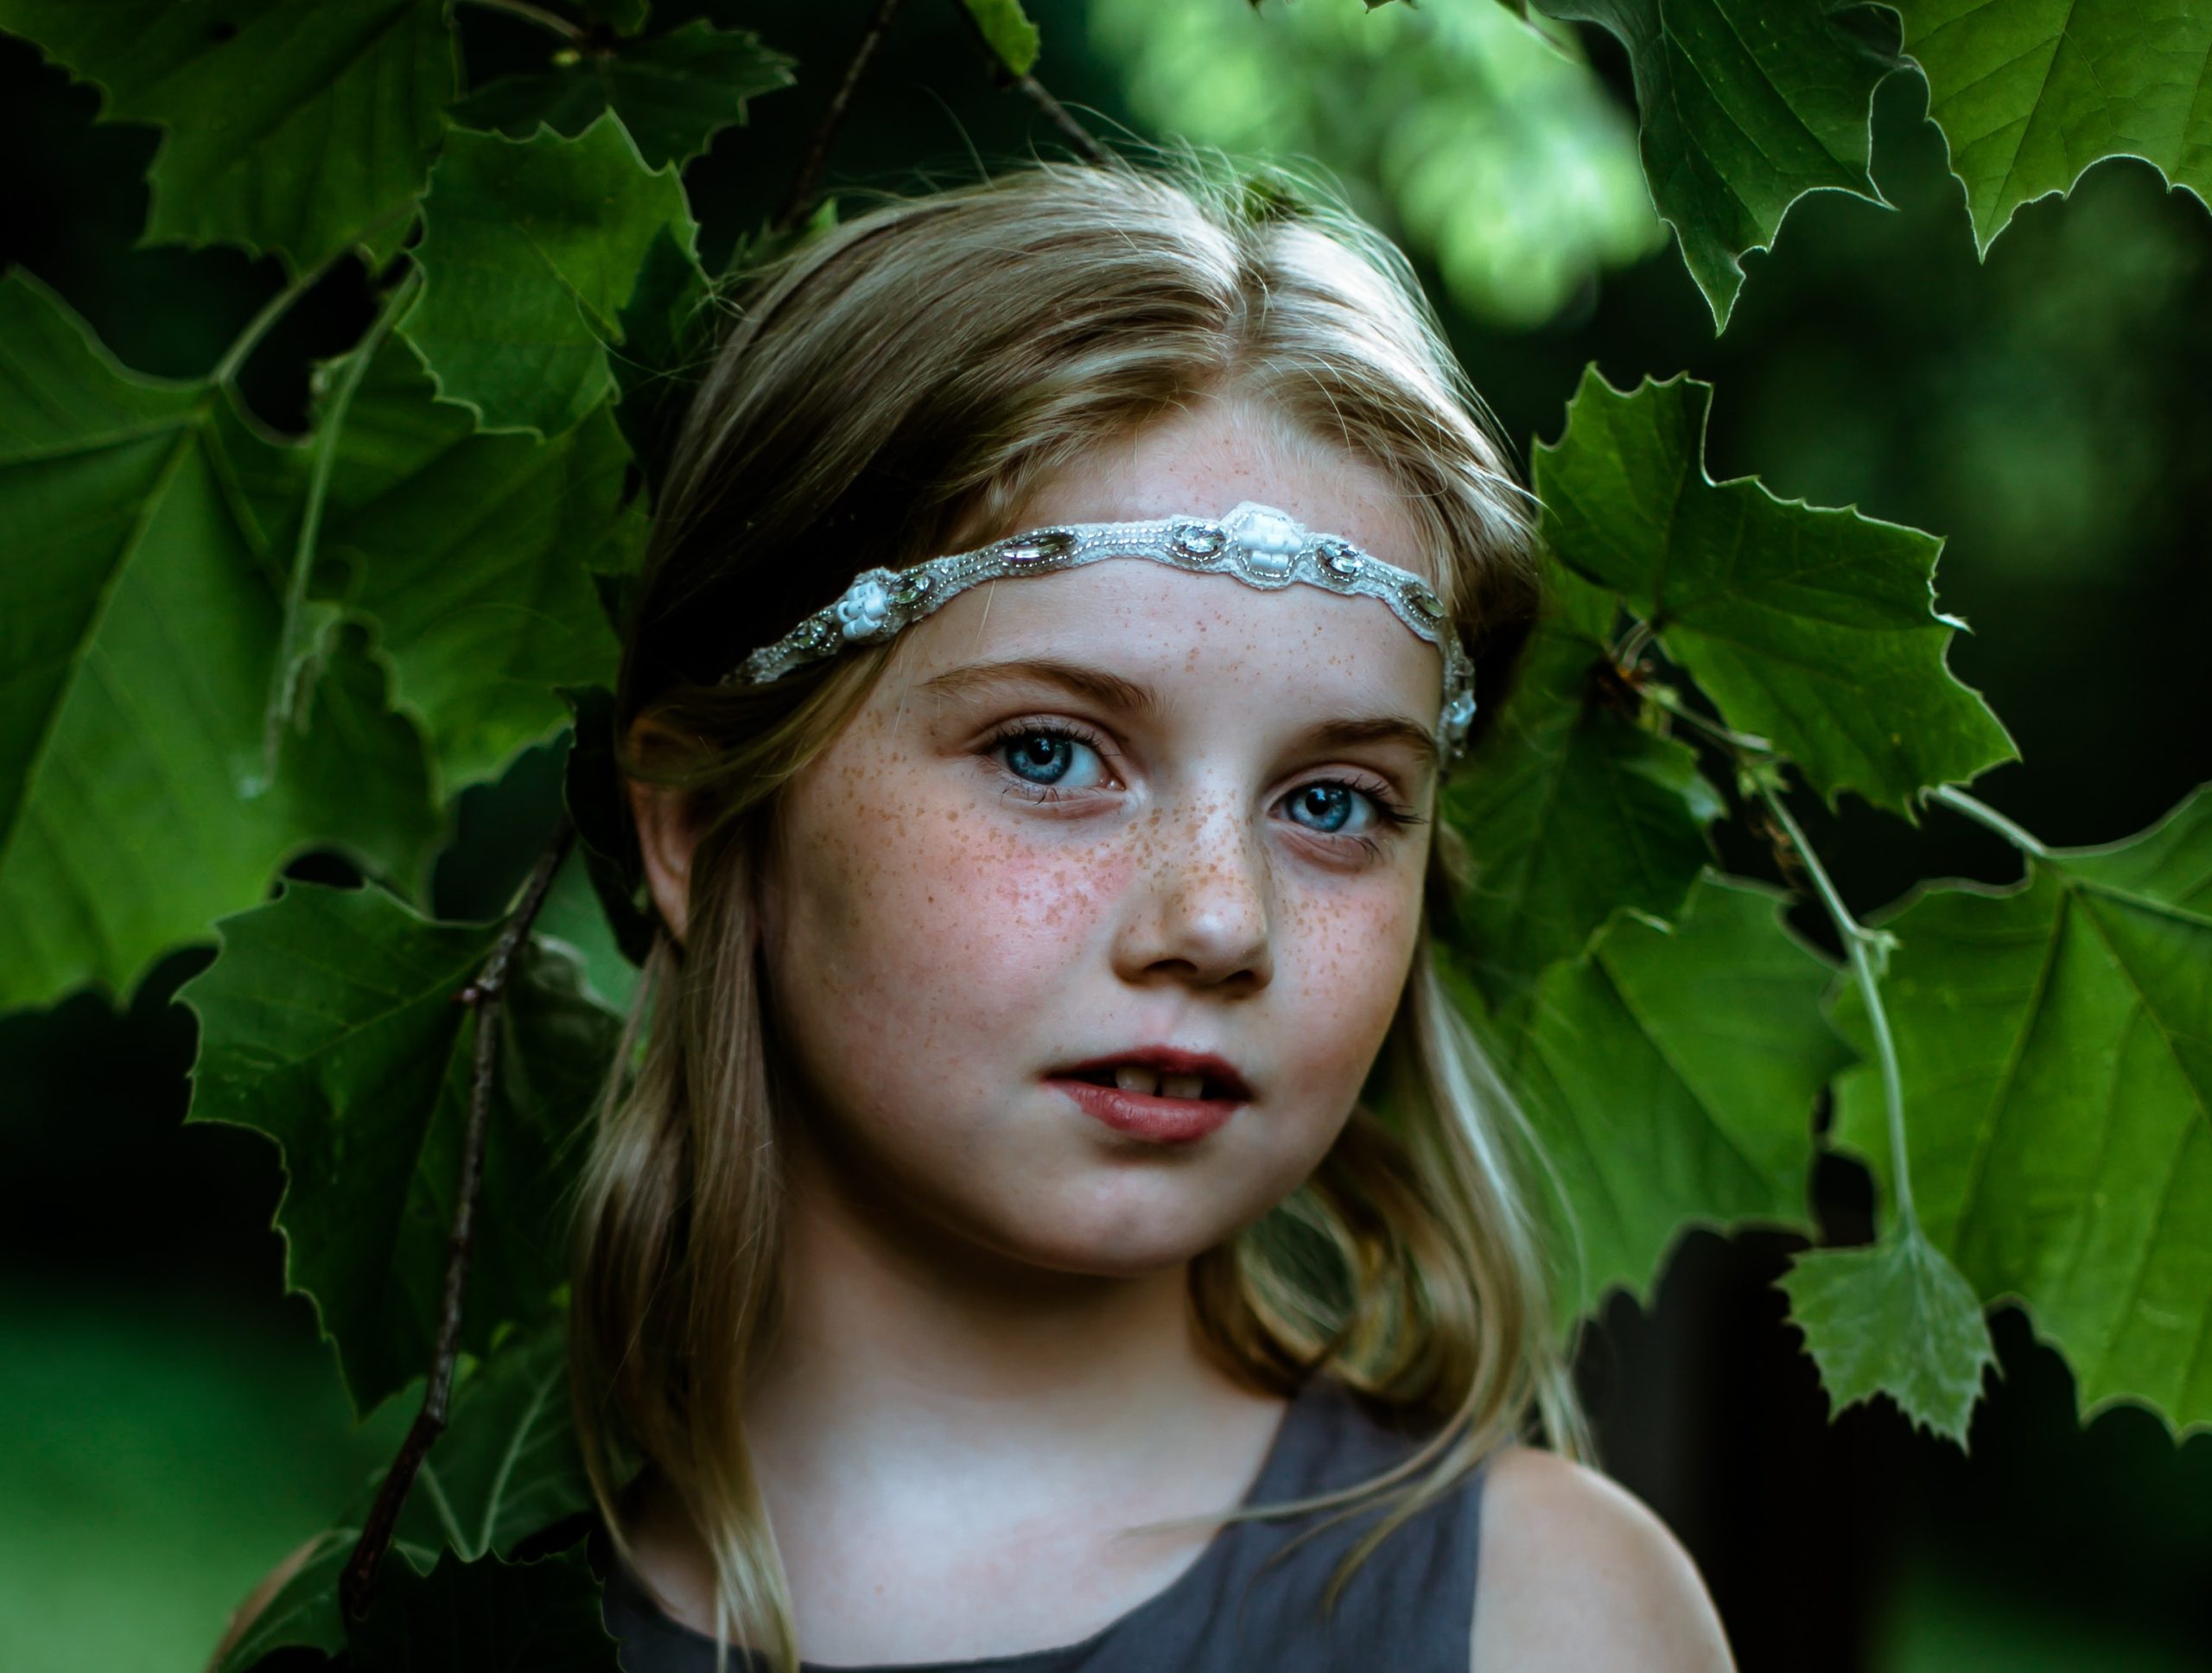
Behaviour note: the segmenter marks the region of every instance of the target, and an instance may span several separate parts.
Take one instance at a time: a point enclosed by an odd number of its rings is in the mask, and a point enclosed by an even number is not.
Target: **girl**
[[[1526,610],[1534,588],[1526,505],[1399,257],[1345,216],[1182,169],[1048,165],[879,209],[801,246],[745,300],[688,415],[626,649],[618,706],[645,868],[662,926],[580,1200],[572,1314],[573,1392],[606,1532],[607,1619],[632,1673],[715,1668],[748,1645],[771,1667],[1130,1670],[1726,1669],[1723,1634],[1689,1560],[1655,1517],[1594,1470],[1550,1314],[1525,1186],[1526,1133],[1440,984],[1429,942],[1465,866],[1437,802],[1473,708],[1462,642]],[[1557,1451],[1516,1444],[1533,1420]]]

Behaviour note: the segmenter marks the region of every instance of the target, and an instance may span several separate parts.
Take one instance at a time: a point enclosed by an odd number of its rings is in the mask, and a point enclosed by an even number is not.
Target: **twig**
[[[1096,164],[1105,162],[1107,154],[1100,143],[1033,74],[1024,74],[1015,79],[1015,86],[1035,102],[1086,163]]]
[[[392,1463],[340,1581],[340,1593],[347,1619],[359,1619],[366,1613],[377,1568],[391,1543],[407,1496],[427,1454],[445,1428],[462,1322],[462,1302],[471,1259],[474,1212],[481,1182],[483,1152],[496,1066],[499,1020],[511,969],[576,837],[575,827],[564,815],[525,885],[518,905],[483,969],[454,998],[475,1012],[470,1104],[449,1238],[439,1329],[422,1407]]]
[[[2053,857],[2048,846],[1995,810],[1951,785],[1938,786],[1928,792],[1927,798],[1948,806],[1995,832],[2020,850],[2037,859],[2049,860]]]
[[[797,227],[811,207],[817,187],[859,81],[904,0],[877,0],[844,73],[823,113],[782,205],[771,226],[781,232]]]
[[[287,585],[277,646],[264,709],[264,780],[273,783],[278,771],[283,725],[294,706],[299,633],[319,541],[320,526],[339,443],[351,406],[369,366],[419,288],[419,270],[411,270],[397,284],[365,334],[349,356],[315,440],[309,481]]]
[[[983,51],[1002,84],[1012,86],[1031,99],[1059,131],[1085,163],[1097,164],[1107,159],[1103,147],[1032,73],[1014,72],[1001,56],[966,0],[952,0],[952,5]]]
[[[527,0],[466,0],[486,9],[504,11],[530,22],[574,43],[582,43],[588,38],[588,32],[581,26]]]

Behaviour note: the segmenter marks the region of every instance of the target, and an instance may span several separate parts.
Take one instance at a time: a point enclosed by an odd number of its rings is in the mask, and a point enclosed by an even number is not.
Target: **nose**
[[[1125,980],[1142,983],[1166,970],[1198,985],[1262,988],[1272,979],[1272,879],[1264,845],[1249,828],[1232,796],[1203,799],[1181,817],[1164,812],[1141,838],[1150,850],[1141,863],[1141,879],[1115,947],[1117,969]]]

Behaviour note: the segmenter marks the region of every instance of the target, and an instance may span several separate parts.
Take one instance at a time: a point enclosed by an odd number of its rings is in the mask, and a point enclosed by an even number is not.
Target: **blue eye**
[[[1051,728],[1031,728],[1004,735],[994,747],[1006,751],[1007,766],[1022,781],[1043,787],[1058,787],[1069,769],[1074,748],[1092,747],[1074,734]]]
[[[1336,822],[1321,828],[1323,834],[1338,834],[1353,811],[1353,796],[1364,794],[1344,784],[1321,780],[1304,786],[1292,794],[1293,806],[1308,809]]]

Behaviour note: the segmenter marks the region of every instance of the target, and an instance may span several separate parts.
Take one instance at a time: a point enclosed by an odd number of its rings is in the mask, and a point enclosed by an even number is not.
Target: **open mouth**
[[[1065,1072],[1057,1077],[1120,1090],[1135,1095],[1201,1101],[1239,1099],[1243,1096],[1241,1090],[1230,1088],[1224,1081],[1206,1076],[1165,1074],[1136,1064]]]

